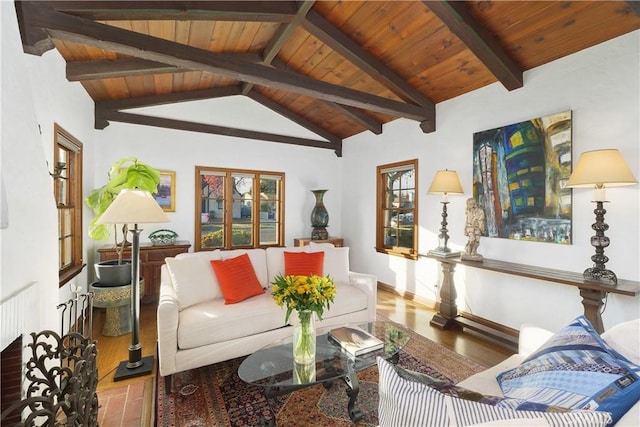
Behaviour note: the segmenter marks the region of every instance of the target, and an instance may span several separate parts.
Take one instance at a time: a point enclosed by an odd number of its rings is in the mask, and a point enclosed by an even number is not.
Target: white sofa
[[[514,368],[522,363],[528,356],[534,352],[552,336],[553,332],[531,325],[523,325],[520,331],[519,340],[519,352],[500,363],[486,370],[472,376],[456,384],[466,389],[476,391],[484,395],[495,396],[504,396],[496,378],[498,374]],[[637,365],[640,365],[640,318],[618,324],[601,334],[602,338],[615,350]],[[615,425],[626,427],[640,427],[640,401],[636,403]]]
[[[293,328],[284,322],[286,310],[275,303],[269,289],[275,277],[284,274],[284,252],[324,252],[323,276],[330,275],[337,286],[336,298],[330,309],[323,314],[323,320],[316,323],[320,327],[375,320],[376,314],[377,281],[375,276],[349,271],[348,248],[335,248],[331,245],[318,244],[300,247],[256,249],[224,251],[220,250],[182,254],[166,259],[166,264],[162,267],[160,292],[157,316],[159,373],[164,376],[249,354],[279,339],[292,335]],[[260,284],[267,292],[234,304],[226,304],[210,260],[223,260],[235,257],[247,253]]]

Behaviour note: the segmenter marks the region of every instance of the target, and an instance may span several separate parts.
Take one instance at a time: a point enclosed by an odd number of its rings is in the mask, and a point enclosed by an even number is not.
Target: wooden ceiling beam
[[[306,30],[363,71],[368,75],[395,93],[406,101],[414,102],[428,109],[435,109],[435,104],[385,65],[315,11],[310,11],[307,15],[306,20],[303,25]]]
[[[149,74],[170,73],[180,71],[186,71],[171,65],[135,58],[124,58],[126,59],[106,60],[72,61],[66,62],[66,77],[68,81],[81,81],[110,78],[114,78]]]
[[[241,95],[240,86],[232,86],[228,87],[221,87],[185,92],[175,92],[159,95],[155,95],[127,98],[117,100],[99,101],[95,101],[96,109],[105,110],[118,110],[147,107],[185,102],[200,100],[212,99],[237,95]]]
[[[338,144],[330,142],[274,134],[263,132],[231,128],[222,126],[198,123],[165,118],[146,116],[137,114],[120,112],[107,109],[95,109],[96,123],[103,121],[113,121],[138,125],[143,125],[178,130],[212,134],[249,139],[282,143],[318,148],[335,150],[337,155],[341,155],[342,143]]]
[[[428,133],[435,131],[435,104],[429,99],[388,68],[342,32],[314,11],[309,12],[304,24],[305,29],[362,70],[370,76],[405,100],[415,102],[424,108],[427,113],[424,119],[420,120],[420,127],[423,132]],[[355,114],[350,116],[357,120],[364,120],[365,124],[368,120],[352,108],[350,109]],[[373,130],[365,125],[373,132],[377,134],[377,130]]]
[[[523,87],[523,71],[499,44],[486,28],[476,21],[466,7],[463,2],[442,0],[423,0],[423,2],[474,54],[504,86],[509,91]]]
[[[363,111],[356,108],[340,104],[335,103],[331,103],[332,107],[337,109],[344,115],[349,119],[375,134],[378,135],[382,134],[382,125],[380,122],[368,115]]]
[[[316,100],[319,102],[323,103],[331,108],[339,110],[350,120],[360,125],[375,134],[379,134],[382,133],[382,124],[359,109],[338,103],[322,100]],[[290,69],[288,65],[282,61],[276,58],[273,62],[273,66],[279,69],[287,71],[296,72],[296,71]]]
[[[255,91],[251,91],[247,96],[257,102],[292,121],[303,127],[335,144],[339,144],[341,146],[342,142],[341,138],[327,131],[321,127],[299,115],[294,113],[282,105]]]
[[[430,120],[436,113],[421,106],[404,103],[313,79],[297,74],[280,71],[264,65],[255,64],[225,54],[213,54],[208,51],[159,38],[117,28],[58,12],[43,6],[30,6],[28,12],[27,25],[46,28],[51,37],[94,47],[157,62],[165,63],[179,67],[204,71],[230,78],[293,92],[313,97],[395,116],[421,121]]]
[[[35,1],[58,11],[93,20],[185,20],[247,21],[256,22],[290,22],[297,14],[297,5],[295,1],[158,1],[151,2],[143,1],[52,1]]]
[[[262,63],[267,65],[270,64],[288,40],[293,32],[300,26],[304,18],[315,2],[315,0],[309,0],[302,3],[294,19],[290,22],[286,24],[280,25],[276,33],[270,40],[263,53]],[[243,83],[242,93],[245,95],[249,94],[253,87],[253,83]]]
[[[138,75],[168,73],[186,72],[191,70],[180,68],[172,65],[136,58],[120,58],[122,59],[106,60],[72,61],[67,62],[66,67],[66,76],[69,81],[79,81],[133,76]],[[256,53],[235,53],[231,55],[256,63],[261,62],[261,56]]]
[[[636,16],[640,16],[640,1],[636,0],[626,0],[625,2],[630,9],[634,12]]]

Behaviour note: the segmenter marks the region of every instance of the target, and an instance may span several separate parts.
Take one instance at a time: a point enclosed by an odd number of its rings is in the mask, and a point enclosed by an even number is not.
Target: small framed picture
[[[175,212],[175,185],[176,173],[173,171],[166,171],[160,170],[160,182],[158,186],[157,194],[152,195],[156,201],[165,212]]]

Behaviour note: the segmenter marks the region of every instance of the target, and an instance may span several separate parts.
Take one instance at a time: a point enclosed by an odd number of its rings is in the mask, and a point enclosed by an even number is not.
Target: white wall
[[[434,300],[438,297],[433,286],[442,280],[436,262],[429,259],[414,261],[375,253],[375,169],[377,165],[414,158],[419,158],[419,254],[436,247],[441,212],[440,197],[425,194],[436,170],[448,168],[458,171],[465,193],[464,197],[450,197],[448,224],[452,248],[463,249],[466,239],[463,233],[465,199],[472,196],[472,134],[476,132],[566,110],[573,110],[573,148],[574,164],[580,152],[600,148],[619,148],[636,177],[640,177],[639,80],[640,30],[524,73],[524,88],[509,92],[497,83],[437,105],[437,129],[435,133],[422,134],[416,122],[400,120],[385,125],[383,135],[360,134],[345,141],[343,170],[343,198],[343,231],[351,243],[352,268],[376,274],[380,281]],[[533,322],[549,328],[558,328],[583,311],[577,288],[516,277],[459,266],[456,272],[458,308],[517,329],[524,322]],[[579,272],[591,266],[590,256],[595,252],[590,242],[594,219],[591,190],[573,190],[573,246],[483,238],[479,251],[487,258]],[[611,226],[607,233],[612,243],[605,253],[612,260],[606,265],[624,279],[639,280],[639,186],[609,189],[606,222]],[[640,316],[639,299],[610,294],[603,318],[605,328],[622,320]]]
[[[46,161],[51,159],[53,152],[53,120],[66,120],[62,125],[74,135],[89,127],[78,124],[86,115],[81,111],[91,107],[86,94],[57,86],[55,75],[65,72],[52,52],[34,64],[33,58],[22,53],[21,45],[13,3],[2,1],[0,5],[2,37],[2,97],[0,142],[2,146],[1,169],[7,199],[3,201],[8,216],[8,227],[0,230],[2,248],[0,280],[0,295],[3,303],[32,284],[36,289],[37,300],[18,308],[16,323],[25,325],[24,333],[45,329],[60,330],[56,304],[69,296],[58,290],[57,231],[57,214],[53,193],[52,180],[47,171]],[[6,340],[15,338],[2,336],[2,349],[7,344]],[[40,108],[44,101],[48,105],[48,109]],[[46,83],[54,83],[51,88]]]
[[[159,169],[176,171],[176,213],[167,213],[171,222],[167,224],[149,224],[144,227],[143,238],[158,228],[168,228],[177,232],[180,240],[194,241],[194,222],[196,217],[195,196],[195,165],[202,166],[285,172],[285,243],[292,246],[294,238],[311,236],[310,214],[315,200],[310,190],[322,188],[328,189],[324,201],[330,215],[328,229],[331,235],[341,235],[341,159],[331,150],[305,147],[190,132],[186,132],[125,124],[113,122],[97,136],[95,167],[93,171],[97,185],[102,185],[101,181],[113,162],[127,156],[132,156]],[[237,112],[245,114],[245,119],[253,121],[252,110],[258,108],[250,99],[245,102],[233,103]],[[280,131],[300,134],[297,129],[281,117],[274,114],[270,121],[280,121]],[[211,113],[215,117],[215,105],[208,103]]]

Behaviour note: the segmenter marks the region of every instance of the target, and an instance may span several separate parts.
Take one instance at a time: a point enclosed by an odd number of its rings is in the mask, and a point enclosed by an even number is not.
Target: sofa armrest
[[[349,271],[349,284],[362,290],[367,296],[367,304],[368,320],[372,322],[376,320],[377,289],[377,276],[368,274],[353,272]]]
[[[177,372],[176,358],[178,347],[177,337],[178,327],[178,303],[176,294],[169,274],[166,265],[162,265],[161,270],[161,277],[160,292],[157,313],[158,345],[158,363],[160,374],[166,376]]]

